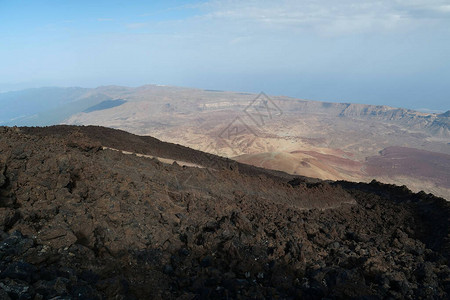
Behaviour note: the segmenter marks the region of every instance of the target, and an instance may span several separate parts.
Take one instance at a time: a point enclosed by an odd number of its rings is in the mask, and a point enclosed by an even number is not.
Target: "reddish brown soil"
[[[48,128],[0,128],[0,293],[1,299],[48,299],[56,297],[67,299],[292,299],[351,298],[378,299],[387,298],[446,299],[450,294],[450,205],[445,200],[421,193],[413,194],[407,188],[380,184],[374,181],[370,184],[343,182],[319,182],[244,165],[179,146],[106,128],[57,126]],[[192,168],[164,164],[156,160],[109,150],[101,150],[103,146],[199,164],[215,168]]]
[[[335,155],[326,154],[320,153],[316,151],[306,151],[298,150],[296,151],[292,151],[291,153],[293,154],[298,153],[302,153],[307,154],[317,159],[318,160],[331,165],[335,167],[342,168],[346,170],[351,170],[358,171],[362,168],[363,164],[357,161],[342,157],[339,157]],[[347,152],[342,152],[343,154]]]
[[[450,169],[450,155],[446,154],[404,147],[389,147],[381,151],[379,156],[375,156],[367,158],[366,171],[369,176],[377,176],[381,175],[386,176],[409,176],[413,173],[415,177],[425,180],[433,182],[443,187],[450,188],[450,178],[448,172]]]

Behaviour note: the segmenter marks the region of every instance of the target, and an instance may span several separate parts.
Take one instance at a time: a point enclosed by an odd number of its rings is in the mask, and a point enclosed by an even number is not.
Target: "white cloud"
[[[446,4],[448,5],[442,5],[437,7],[437,10],[441,12],[450,13],[450,4]]]
[[[199,8],[205,11],[203,18],[211,20],[230,22],[244,22],[249,26],[257,25],[269,29],[301,30],[306,29],[312,29],[327,33],[346,33],[376,30],[391,30],[402,27],[417,26],[419,22],[426,22],[432,19],[450,19],[450,6],[447,1],[439,0],[386,0],[372,1],[366,0],[356,1],[342,0],[338,1],[332,0],[319,0],[313,1],[307,0],[257,1],[215,0],[199,4]]]

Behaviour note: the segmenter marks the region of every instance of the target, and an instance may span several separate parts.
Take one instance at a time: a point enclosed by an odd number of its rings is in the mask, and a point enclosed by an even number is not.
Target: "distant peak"
[[[446,112],[439,115],[441,117],[450,117],[450,110],[446,111]]]

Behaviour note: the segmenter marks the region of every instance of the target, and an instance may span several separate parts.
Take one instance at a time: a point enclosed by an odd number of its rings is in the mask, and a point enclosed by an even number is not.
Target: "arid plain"
[[[408,186],[412,191],[422,191],[450,199],[450,147],[449,112],[440,114],[423,113],[407,109],[358,104],[320,102],[280,96],[183,88],[153,85],[134,88],[110,86],[90,90],[84,97],[106,99],[83,112],[75,113],[62,123],[77,125],[98,125],[121,129],[140,135],[151,135],[164,141],[182,144],[192,148],[219,155],[257,166],[320,179],[362,181],[370,181],[374,178],[382,182]]]

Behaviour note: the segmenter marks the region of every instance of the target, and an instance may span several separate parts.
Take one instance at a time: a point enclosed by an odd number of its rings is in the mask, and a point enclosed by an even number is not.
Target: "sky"
[[[450,0],[406,0],[350,1],[346,0],[214,1],[90,1],[0,0],[0,91],[4,91],[43,86],[71,86],[94,87],[102,85],[116,85],[137,86],[147,84],[158,84],[211,89],[266,93],[315,100],[363,103],[427,110],[445,111],[450,109]]]

